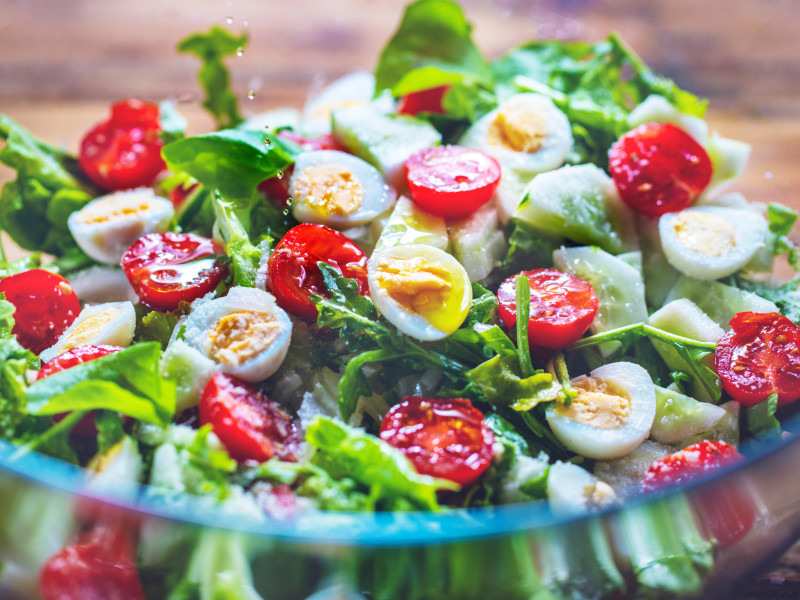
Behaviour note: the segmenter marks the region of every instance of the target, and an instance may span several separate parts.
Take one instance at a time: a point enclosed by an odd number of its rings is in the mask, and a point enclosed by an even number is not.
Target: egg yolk
[[[66,338],[61,348],[62,352],[81,346],[92,344],[99,333],[117,318],[121,311],[121,307],[112,307],[88,317],[79,322]]]
[[[454,278],[452,272],[446,267],[420,257],[412,258],[394,258],[387,260],[378,266],[377,280],[381,288],[408,311],[421,315],[434,327],[440,331],[451,332],[458,328],[463,320],[461,301],[464,295],[464,285],[460,278]]]
[[[522,103],[512,103],[499,111],[489,127],[487,137],[490,144],[498,146],[502,146],[517,152],[530,153],[537,152],[542,146],[547,136],[547,121],[541,113],[534,111]]]
[[[571,382],[572,387],[578,391],[577,395],[568,407],[560,403],[554,408],[558,413],[574,421],[584,423],[596,428],[609,430],[621,428],[630,417],[632,412],[631,398],[621,395],[610,389],[605,381],[590,377],[579,377]]]
[[[276,340],[280,332],[280,326],[276,319],[266,313],[247,310],[243,310],[230,313],[222,317],[214,326],[209,335],[211,342],[209,356],[218,363],[229,366],[239,366],[263,352]]]
[[[677,215],[674,219],[672,226],[676,237],[680,244],[689,250],[706,256],[715,257],[724,256],[736,247],[736,230],[732,223],[720,216],[703,212],[687,211]]]
[[[364,192],[363,187],[357,176],[349,169],[341,165],[329,164],[307,166],[294,182],[292,191],[295,201],[304,203],[314,210],[324,215],[346,216],[352,214],[362,207]]]
[[[86,224],[96,224],[128,218],[139,214],[150,209],[150,205],[145,201],[141,199],[137,200],[132,198],[123,199],[111,197],[83,209],[80,215],[80,221]]]

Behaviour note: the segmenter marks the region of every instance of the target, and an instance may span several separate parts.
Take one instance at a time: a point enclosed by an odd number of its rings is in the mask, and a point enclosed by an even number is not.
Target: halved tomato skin
[[[311,298],[312,294],[328,296],[317,262],[328,263],[346,277],[354,279],[358,284],[360,295],[370,295],[367,279],[367,256],[358,246],[343,234],[324,225],[314,224],[300,224],[289,231],[278,244],[269,259],[267,274],[267,287],[283,309],[299,317],[309,320],[317,319],[318,310]]]
[[[421,113],[440,114],[445,114],[445,109],[443,105],[444,96],[451,86],[449,85],[443,85],[411,93],[401,97],[397,107],[397,114],[414,116]]]
[[[385,416],[381,424],[380,438],[401,451],[408,457],[419,473],[450,480],[464,486],[474,483],[490,466],[493,456],[494,436],[486,423],[481,412],[473,406],[470,400],[462,398],[443,399],[406,396],[401,403],[393,406]]]
[[[730,397],[746,406],[753,406],[765,400],[772,394],[778,394],[778,406],[784,406],[800,398],[800,327],[779,313],[763,313],[743,312],[734,316],[730,323],[731,329],[718,342],[715,354],[715,369],[722,382],[723,389]]]
[[[530,316],[528,330],[530,344],[538,348],[559,349],[564,348],[576,341],[586,332],[592,323],[599,308],[599,300],[590,284],[576,276],[553,269],[538,269],[523,272],[508,278],[498,287],[499,316],[506,328],[511,329],[516,325],[516,278],[521,274],[527,278],[530,286]]]

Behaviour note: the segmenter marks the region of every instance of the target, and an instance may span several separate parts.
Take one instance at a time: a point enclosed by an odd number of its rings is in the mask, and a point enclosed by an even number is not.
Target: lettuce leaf
[[[317,417],[308,428],[306,435],[307,442],[317,450],[312,460],[335,478],[348,477],[367,487],[369,491],[369,501],[371,505],[389,509],[398,508],[398,500],[406,500],[415,508],[434,511],[441,509],[436,494],[441,490],[457,491],[460,487],[453,482],[418,474],[408,459],[398,450],[374,436],[352,428],[326,417]]]
[[[33,384],[26,391],[27,409],[33,415],[52,415],[67,412],[77,412],[104,409],[127,415],[141,421],[165,426],[170,422],[175,410],[175,385],[173,381],[161,378],[157,369],[162,350],[157,342],[146,342],[132,346],[121,351],[71,368],[54,374]]]
[[[765,400],[753,406],[747,408],[744,416],[745,430],[756,439],[765,439],[774,436],[779,436],[782,431],[780,422],[775,416],[778,406],[778,398],[777,394],[772,394]]]
[[[83,176],[76,159],[67,153],[43,142],[6,116],[0,114],[0,140],[7,142],[0,150],[0,161],[18,172],[16,180],[6,183],[0,192],[0,228],[6,231],[17,244],[26,250],[37,251],[60,255],[69,250],[79,251],[67,227],[67,217],[91,200],[97,193]]]
[[[780,285],[775,286],[768,282],[756,281],[739,277],[735,283],[741,288],[773,302],[777,305],[780,312],[796,324],[800,325],[800,276],[795,276],[794,278]]]
[[[234,127],[244,120],[239,111],[237,98],[231,89],[229,70],[224,66],[223,58],[234,55],[243,50],[247,43],[249,37],[245,34],[238,36],[218,26],[214,26],[206,33],[196,33],[188,36],[179,42],[177,48],[179,52],[192,54],[201,59],[202,64],[198,74],[198,80],[205,93],[203,105],[213,116],[219,129]]]
[[[464,81],[474,81],[490,88],[492,81],[492,74],[489,66],[471,39],[471,27],[459,5],[451,0],[418,0],[407,6],[398,29],[381,53],[375,72],[377,93],[389,88],[394,96],[399,96],[421,90]]]
[[[783,205],[776,203],[770,203],[767,208],[767,215],[769,230],[769,244],[774,256],[786,255],[787,261],[790,265],[796,271],[800,270],[800,251],[797,244],[788,237],[794,226],[798,218],[798,213],[791,209]]]

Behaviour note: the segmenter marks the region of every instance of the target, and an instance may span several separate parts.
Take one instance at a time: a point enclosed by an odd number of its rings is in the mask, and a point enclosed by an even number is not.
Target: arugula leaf
[[[471,285],[472,291],[472,303],[466,319],[467,325],[484,324],[488,324],[496,321],[498,302],[497,298],[494,293],[474,281]]]
[[[369,504],[375,506],[385,502],[388,508],[397,507],[396,500],[406,500],[419,509],[436,511],[440,509],[436,494],[441,490],[457,491],[460,486],[451,481],[418,474],[403,453],[376,437],[352,428],[326,417],[319,416],[309,425],[306,435],[307,442],[317,450],[312,461],[323,468],[335,478],[348,477],[369,488]]]
[[[781,313],[795,323],[800,325],[800,275],[778,286],[774,286],[767,282],[756,281],[743,278],[738,278],[736,282],[739,287],[775,303]]]
[[[616,35],[612,34],[606,41],[593,44],[582,42],[567,43],[556,40],[537,40],[515,48],[492,64],[500,97],[523,89],[548,95],[565,114],[571,123],[575,142],[574,150],[568,161],[574,164],[591,162],[603,167],[607,166],[607,152],[611,144],[628,129],[627,114],[650,94],[659,94],[684,113],[699,116],[704,114],[706,103],[677,87],[671,80],[658,76]]]
[[[222,59],[228,56],[232,56],[243,50],[248,40],[247,34],[237,36],[218,26],[214,26],[206,33],[196,33],[188,36],[179,42],[177,48],[179,52],[192,54],[201,59],[202,65],[198,73],[198,80],[206,95],[203,105],[213,116],[219,129],[234,127],[243,121],[238,106],[238,101],[230,86],[230,75]]]
[[[5,115],[0,115],[0,139],[5,141],[6,145],[0,149],[0,161],[18,172],[16,180],[5,184],[0,193],[0,228],[6,231],[16,243],[24,249],[60,255],[69,250],[78,250],[66,224],[68,216],[91,200],[95,194],[94,189],[82,175],[76,159],[65,152],[41,141]]]
[[[172,380],[160,378],[158,367],[161,351],[159,344],[154,342],[145,342],[127,348],[119,352],[65,370],[38,381],[26,390],[27,409],[33,415],[52,415],[65,412],[105,409],[121,413],[145,422],[165,425],[170,422],[175,410],[175,384]]]
[[[770,203],[767,208],[767,215],[770,237],[769,244],[775,257],[785,254],[790,265],[796,271],[800,270],[800,251],[797,244],[788,237],[794,226],[798,218],[798,213],[787,207],[777,203]]]
[[[553,267],[553,252],[561,247],[561,241],[549,238],[527,221],[516,218],[512,218],[509,223],[510,233],[508,250],[503,263],[503,270],[514,270],[515,266],[523,264],[526,269]]]
[[[520,375],[519,356],[501,356],[497,355],[467,372],[467,377],[484,400],[497,407],[509,406],[517,411],[528,411],[543,402],[552,402],[562,397],[561,387],[548,372],[538,371],[527,377]]]
[[[467,80],[477,81],[489,87],[493,81],[489,66],[471,39],[471,27],[459,5],[451,0],[418,0],[407,6],[398,29],[382,51],[375,73],[377,93],[389,88],[395,96]]]
[[[163,349],[165,349],[178,322],[178,316],[172,313],[164,313],[157,311],[150,311],[138,304],[136,307],[138,319],[136,327],[135,338],[137,342],[153,341],[159,343]]]
[[[745,414],[745,430],[756,439],[765,439],[776,435],[780,435],[782,430],[780,422],[775,416],[778,406],[778,398],[777,394],[772,394],[765,400],[753,406],[747,408]]]
[[[250,131],[227,129],[220,131],[176,140],[163,147],[162,154],[170,170],[188,174],[209,189],[216,189],[226,199],[244,205],[251,204],[258,185],[263,181],[276,175],[293,163],[298,152],[297,146],[276,136],[268,137],[265,131]]]

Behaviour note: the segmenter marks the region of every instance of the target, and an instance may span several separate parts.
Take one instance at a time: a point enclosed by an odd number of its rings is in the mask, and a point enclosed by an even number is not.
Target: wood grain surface
[[[0,0],[0,109],[50,142],[75,150],[81,135],[106,114],[109,101],[132,95],[153,100],[176,98],[194,133],[210,129],[211,123],[198,107],[199,93],[194,79],[197,62],[174,52],[175,42],[187,33],[218,23],[250,32],[251,42],[242,57],[230,61],[243,110],[250,114],[281,105],[300,106],[309,89],[356,69],[372,69],[378,53],[396,25],[404,2],[399,0],[137,0]],[[712,100],[708,121],[725,136],[746,140],[754,146],[749,169],[735,188],[754,201],[779,201],[800,209],[800,102],[800,2],[793,0],[559,0],[462,0],[475,28],[476,40],[490,58],[531,37],[598,38],[615,29],[659,72],[671,77],[681,85]],[[800,547],[785,557],[740,599],[800,598]],[[0,165],[0,183],[12,174]]]

